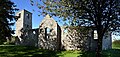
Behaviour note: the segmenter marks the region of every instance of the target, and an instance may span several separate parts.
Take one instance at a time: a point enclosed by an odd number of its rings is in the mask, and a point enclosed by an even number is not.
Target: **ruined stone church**
[[[16,34],[17,36],[16,41],[16,45],[32,46],[38,47],[42,49],[57,50],[83,50],[81,49],[88,50],[95,50],[97,48],[96,41],[97,40],[95,34],[96,36],[96,34],[95,30],[90,29],[87,33],[86,35],[85,35],[81,33],[76,32],[81,29],[76,30],[68,28],[70,27],[63,26],[59,26],[59,25],[53,18],[48,15],[46,15],[42,21],[39,26],[40,27],[36,29],[32,29],[32,13],[26,10],[22,10],[20,11],[16,14],[16,16],[20,16],[19,17],[16,22]],[[109,33],[106,33],[103,39],[102,48],[103,50],[110,49],[111,49],[112,45],[111,32],[107,32]]]

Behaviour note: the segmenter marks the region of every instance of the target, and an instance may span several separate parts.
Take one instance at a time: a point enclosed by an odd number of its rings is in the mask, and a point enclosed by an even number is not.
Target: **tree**
[[[64,18],[64,20],[69,20],[71,25],[79,26],[83,25],[81,26],[93,26],[97,31],[98,36],[97,45],[98,46],[97,51],[97,56],[100,56],[102,49],[102,40],[105,33],[110,30],[114,30],[117,29],[117,28],[120,23],[120,19],[118,17],[120,10],[119,2],[120,2],[119,0],[40,0],[40,3],[36,3],[36,5],[37,5],[39,9],[43,9],[39,11],[40,13],[44,15],[45,14],[50,14],[52,16],[56,16]],[[32,5],[34,5],[35,1],[30,0]]]
[[[14,16],[15,18],[14,14],[15,16],[15,11],[19,9],[14,8],[17,6],[15,5],[14,4],[14,3],[9,0],[0,0],[0,44],[2,44],[5,40],[6,42],[6,38],[10,38],[12,36],[10,35],[14,33],[14,32],[11,28],[12,25],[14,25],[14,22],[13,21],[15,20]]]

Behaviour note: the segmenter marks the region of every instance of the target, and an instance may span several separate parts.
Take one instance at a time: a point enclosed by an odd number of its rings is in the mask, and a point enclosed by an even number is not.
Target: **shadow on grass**
[[[120,57],[120,49],[113,49],[109,50],[106,50],[102,52],[104,57]]]
[[[78,51],[56,51],[46,50],[40,49],[33,47],[18,46],[0,46],[0,57],[95,57],[95,52],[91,51],[84,52]],[[110,50],[106,50],[102,51],[102,57],[120,57],[120,49],[112,49]]]
[[[102,51],[102,57],[120,57],[120,49],[109,49],[111,50],[106,50]],[[95,57],[96,56],[95,53],[96,55],[95,51],[89,51],[85,52],[79,53],[83,55],[79,56],[80,57]]]
[[[57,53],[59,52],[57,51],[44,50],[33,47],[29,47],[19,46],[0,46],[0,57],[58,57]]]

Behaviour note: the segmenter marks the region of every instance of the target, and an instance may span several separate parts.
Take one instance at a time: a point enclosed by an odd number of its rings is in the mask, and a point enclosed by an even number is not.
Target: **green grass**
[[[33,47],[17,46],[0,46],[0,57],[27,57],[25,56],[30,57],[75,57],[80,56],[80,51],[53,51],[40,49]]]
[[[38,57],[56,57],[57,56],[56,53],[58,52],[45,50],[34,48],[36,47],[32,47],[18,46],[0,46],[0,57],[27,57],[25,56],[29,57],[33,57],[31,56]]]
[[[95,52],[91,51],[84,52],[80,51],[53,51],[40,49],[33,47],[18,46],[0,46],[0,57],[95,57]],[[117,46],[118,49],[114,49],[102,51],[102,57],[120,57],[120,50]]]

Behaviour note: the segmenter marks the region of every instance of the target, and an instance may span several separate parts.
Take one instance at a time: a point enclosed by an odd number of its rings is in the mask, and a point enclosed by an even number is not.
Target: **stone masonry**
[[[71,29],[70,27],[66,26],[59,26],[57,22],[51,17],[48,15],[46,15],[42,21],[39,26],[40,27],[36,29],[32,29],[32,13],[30,13],[30,12],[26,10],[23,10],[19,12],[15,15],[20,17],[18,19],[16,22],[16,34],[17,36],[16,41],[16,45],[32,46],[38,47],[42,49],[57,50],[95,50],[97,46],[96,44],[96,40],[98,39],[94,39],[94,33],[93,31],[95,30],[90,29],[86,34],[83,32],[79,32],[78,34],[78,30],[79,31],[83,28],[84,30],[84,27],[78,27],[76,31],[76,29]],[[103,45],[102,49],[104,50],[109,49],[111,49],[112,45],[111,34],[111,32],[107,32],[109,33],[106,33],[103,39]]]
[[[51,19],[49,15],[47,15],[42,21],[39,27],[39,34],[38,43],[38,47],[45,49],[50,49],[54,50],[58,49],[56,50],[60,49],[61,45],[60,41],[61,43],[61,30],[59,26],[56,21],[52,18]]]

